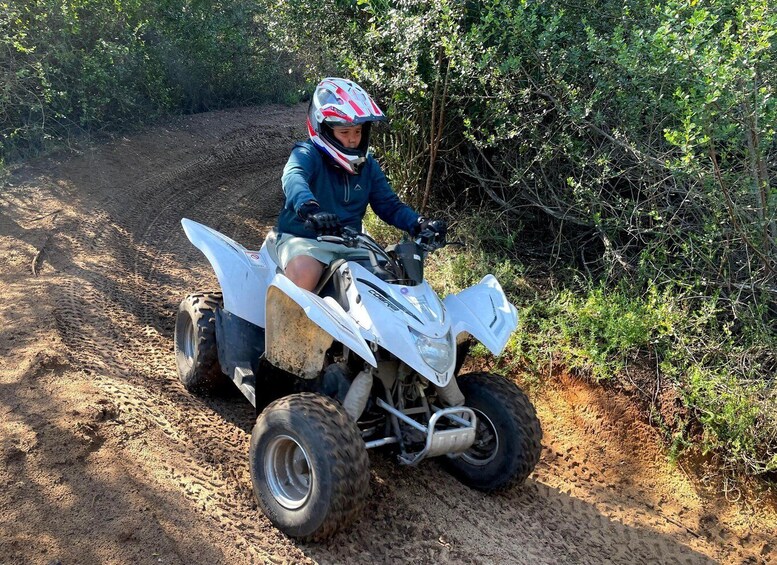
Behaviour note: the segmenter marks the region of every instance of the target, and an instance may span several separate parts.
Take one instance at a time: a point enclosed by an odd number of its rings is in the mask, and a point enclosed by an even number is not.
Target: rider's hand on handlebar
[[[310,216],[309,216],[306,222],[306,226],[311,228],[319,235],[339,235],[342,231],[342,226],[336,214],[322,211],[319,212]]]
[[[322,211],[317,202],[310,202],[302,205],[299,210],[299,214],[305,221],[305,227],[316,232],[317,235],[340,235],[342,231],[343,227],[337,215],[333,213]]]
[[[420,237],[425,240],[436,240],[444,243],[447,233],[447,222],[443,219],[430,219],[420,216],[411,233],[415,237]]]

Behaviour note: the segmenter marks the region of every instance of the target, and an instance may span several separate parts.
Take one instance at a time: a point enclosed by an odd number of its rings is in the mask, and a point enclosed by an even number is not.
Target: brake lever
[[[442,239],[438,238],[438,234],[429,230],[425,230],[420,233],[416,242],[428,252],[437,250],[450,245],[455,245],[465,247],[464,243],[460,241],[448,241],[443,237]]]
[[[320,235],[316,237],[317,241],[334,243],[353,248],[358,247],[358,240],[359,232],[347,227],[342,230],[340,235]]]

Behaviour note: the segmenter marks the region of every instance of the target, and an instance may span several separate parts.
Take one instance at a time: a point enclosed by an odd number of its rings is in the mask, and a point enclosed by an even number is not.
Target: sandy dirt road
[[[354,527],[324,544],[300,544],[277,532],[257,508],[250,489],[247,454],[254,412],[242,398],[206,399],[191,397],[177,381],[172,352],[174,314],[181,297],[196,289],[217,289],[217,282],[204,258],[186,239],[179,222],[183,216],[202,222],[257,250],[282,205],[279,175],[294,140],[303,138],[304,107],[267,107],[201,114],[103,143],[79,153],[41,159],[17,168],[0,181],[0,477],[0,564],[372,563],[648,563],[777,562],[774,505],[728,491],[732,504],[697,477],[667,463],[656,436],[623,395],[564,377],[533,397],[545,430],[543,461],[524,487],[490,496],[463,487],[431,460],[414,469],[399,467],[389,454],[371,453],[371,495],[364,515]]]

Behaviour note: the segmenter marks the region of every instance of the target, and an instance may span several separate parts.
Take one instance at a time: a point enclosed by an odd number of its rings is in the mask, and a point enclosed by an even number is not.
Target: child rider
[[[368,203],[382,220],[414,236],[427,229],[443,239],[448,227],[444,220],[428,220],[401,201],[391,188],[379,164],[368,151],[371,124],[387,119],[372,98],[356,83],[342,78],[325,78],[316,86],[309,108],[307,122],[309,140],[295,144],[283,172],[282,181],[285,203],[278,220],[278,256],[286,276],[301,288],[313,291],[326,265],[338,258],[365,257],[365,252],[329,242],[316,241],[318,235],[339,234],[344,225],[359,231]]]

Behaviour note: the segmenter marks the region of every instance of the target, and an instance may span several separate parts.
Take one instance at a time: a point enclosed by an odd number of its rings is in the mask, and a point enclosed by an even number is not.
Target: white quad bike
[[[399,463],[412,466],[430,457],[440,457],[444,467],[467,486],[485,491],[502,490],[525,480],[540,459],[542,431],[533,406],[516,384],[499,376],[481,372],[457,375],[473,337],[498,356],[517,325],[517,314],[494,276],[488,274],[480,283],[441,301],[422,275],[425,255],[446,244],[429,233],[384,249],[369,236],[346,228],[342,235],[319,238],[364,250],[365,260],[338,260],[328,266],[314,293],[299,288],[280,271],[276,250],[277,233],[271,229],[260,251],[250,251],[217,231],[185,218],[181,223],[190,241],[209,259],[221,287],[221,293],[195,293],[185,298],[179,307],[175,329],[175,354],[180,380],[191,393],[216,393],[231,380],[259,411],[250,441],[250,470],[256,502],[272,523],[287,535],[304,540],[323,540],[353,522],[362,511],[369,489],[368,449],[386,446],[397,451]]]

